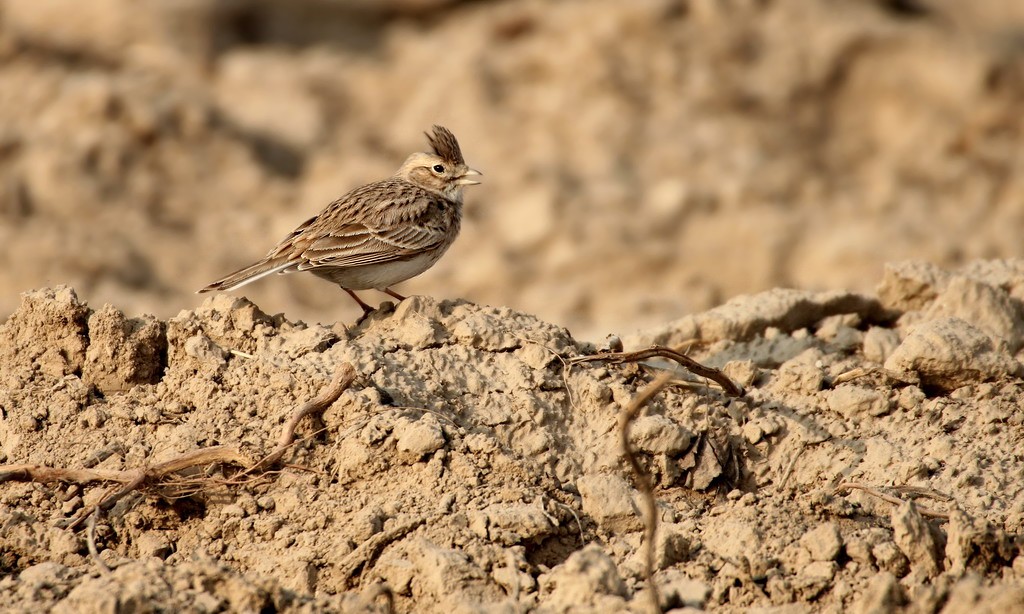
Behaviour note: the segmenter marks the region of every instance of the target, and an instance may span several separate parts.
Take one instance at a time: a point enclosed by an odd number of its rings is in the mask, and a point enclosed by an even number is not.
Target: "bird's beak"
[[[473,179],[470,177],[482,176],[481,172],[474,169],[468,169],[466,173],[460,177],[457,181],[457,185],[476,185],[480,183],[480,182]]]

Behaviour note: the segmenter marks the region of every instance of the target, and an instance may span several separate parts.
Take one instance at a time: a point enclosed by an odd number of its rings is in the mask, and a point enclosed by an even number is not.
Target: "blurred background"
[[[469,164],[485,172],[484,185],[468,189],[462,237],[436,267],[397,290],[509,306],[566,326],[583,339],[644,328],[771,286],[872,290],[886,261],[920,258],[951,265],[976,257],[1019,257],[1024,216],[1024,2],[1013,0],[570,0],[559,1],[341,0],[0,0],[0,316],[16,308],[21,290],[67,283],[96,308],[107,301],[131,313],[149,312],[165,318],[202,302],[195,289],[260,257],[291,229],[352,187],[391,175],[408,153],[426,148],[422,132],[437,122],[455,131]],[[339,290],[311,275],[272,277],[240,290],[267,311],[309,321],[354,321],[360,310]],[[369,291],[363,297],[374,305],[388,297]]]

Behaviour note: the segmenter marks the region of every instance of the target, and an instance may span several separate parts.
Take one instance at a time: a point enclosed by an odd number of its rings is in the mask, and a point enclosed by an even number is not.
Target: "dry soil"
[[[1019,258],[1024,206],[1024,3],[1001,0],[565,0],[560,2],[421,0],[0,0],[0,315],[0,463],[99,473],[141,470],[208,446],[228,446],[253,463],[270,451],[293,410],[318,395],[345,363],[358,378],[320,417],[299,423],[299,439],[273,473],[240,476],[232,465],[203,465],[123,497],[90,530],[68,524],[117,489],[104,483],[18,481],[26,472],[0,471],[0,610],[15,612],[383,612],[391,594],[397,612],[641,612],[650,604],[637,477],[622,459],[618,415],[669,363],[610,365],[572,361],[599,351],[614,331],[629,350],[667,344],[726,371],[747,390],[737,399],[686,373],[643,408],[629,435],[655,485],[659,524],[653,546],[658,594],[666,611],[1024,612],[1023,264]],[[414,297],[353,324],[359,312],[342,293],[309,275],[274,278],[204,302],[193,290],[261,256],[286,233],[347,189],[392,173],[433,122],[451,127],[486,183],[468,190],[463,235],[437,267],[398,289]]]
[[[316,421],[305,422],[279,471],[252,478],[219,464],[121,500],[101,518],[93,539],[108,573],[88,553],[88,532],[66,522],[111,492],[100,484],[20,482],[15,472],[0,487],[0,603],[11,612],[242,611],[385,611],[389,590],[398,612],[649,612],[640,495],[620,447],[618,415],[656,374],[672,365],[575,363],[571,359],[600,351],[558,327],[510,309],[417,297],[380,309],[359,325],[307,325],[264,313],[246,299],[221,294],[166,321],[126,315],[109,306],[94,311],[63,287],[30,292],[0,331],[0,436],[4,462],[96,471],[144,468],[206,446],[233,446],[253,460],[270,451],[292,409],[317,395],[343,363],[354,365],[358,378]],[[779,290],[743,297],[625,340],[626,348],[688,344],[691,357],[722,368],[747,391],[738,399],[684,373],[644,408],[629,437],[656,486],[658,526],[653,548],[660,603],[666,610],[876,612],[1004,612],[1024,609],[1024,427],[1021,349],[1024,339],[1024,261],[980,261],[953,272],[918,262],[889,265],[875,295]]]

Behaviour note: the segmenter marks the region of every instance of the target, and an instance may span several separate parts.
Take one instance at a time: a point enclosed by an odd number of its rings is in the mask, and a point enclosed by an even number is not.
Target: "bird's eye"
[[[445,171],[445,167],[441,164],[437,164],[432,167],[433,171],[437,173],[442,173]]]

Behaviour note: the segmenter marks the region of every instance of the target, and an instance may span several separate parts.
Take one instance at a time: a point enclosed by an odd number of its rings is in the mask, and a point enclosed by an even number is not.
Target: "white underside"
[[[322,267],[309,270],[319,276],[332,281],[344,288],[355,290],[376,289],[380,290],[409,279],[416,276],[430,268],[440,257],[443,250],[435,250],[407,260],[371,265],[352,267],[334,268]]]

